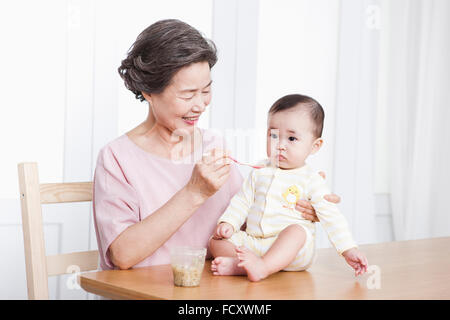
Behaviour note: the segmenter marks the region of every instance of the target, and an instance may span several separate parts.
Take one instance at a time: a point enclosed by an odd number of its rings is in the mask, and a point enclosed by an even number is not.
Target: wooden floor
[[[431,239],[385,243],[359,246],[367,256],[372,273],[355,278],[353,271],[337,253],[334,249],[318,249],[316,262],[308,271],[298,272],[279,272],[262,281],[256,283],[248,281],[245,276],[213,276],[209,270],[210,262],[207,261],[200,285],[194,288],[174,287],[171,267],[167,265],[128,270],[102,271],[80,275],[80,284],[87,291],[111,298],[122,299],[230,299],[244,300],[249,299],[406,299],[450,299],[450,238]]]

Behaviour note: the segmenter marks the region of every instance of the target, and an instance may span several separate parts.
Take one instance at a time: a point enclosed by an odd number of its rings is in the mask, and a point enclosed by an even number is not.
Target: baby
[[[267,138],[267,154],[269,158],[264,168],[253,170],[245,181],[241,189],[232,199],[229,206],[220,218],[214,234],[209,243],[211,253],[215,257],[210,267],[214,275],[246,275],[250,281],[258,281],[280,270],[291,271],[305,270],[313,263],[315,255],[315,224],[303,218],[301,214],[294,209],[298,199],[308,199],[313,207],[330,240],[338,252],[355,271],[356,275],[365,274],[368,264],[366,257],[358,250],[350,232],[345,218],[339,211],[336,205],[325,200],[323,196],[330,193],[323,178],[305,163],[308,156],[317,152],[321,147],[323,142],[322,135],[324,112],[320,104],[312,98],[297,94],[285,96],[276,101],[269,111]],[[246,230],[241,232],[241,227],[246,221]]]

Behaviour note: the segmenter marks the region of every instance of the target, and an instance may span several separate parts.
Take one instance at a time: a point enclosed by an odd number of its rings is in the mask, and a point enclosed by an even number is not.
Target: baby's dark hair
[[[270,109],[268,114],[273,114],[291,109],[295,107],[299,107],[302,110],[307,112],[314,124],[313,134],[316,138],[320,138],[322,135],[324,119],[324,111],[321,105],[314,99],[308,96],[297,94],[291,94],[282,97],[275,102]]]

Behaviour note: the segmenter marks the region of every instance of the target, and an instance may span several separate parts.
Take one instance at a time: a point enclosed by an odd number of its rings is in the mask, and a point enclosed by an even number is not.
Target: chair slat
[[[48,183],[40,184],[40,193],[41,203],[44,204],[56,203],[73,202],[91,201],[93,192],[93,182],[77,182],[75,183]]]
[[[79,272],[94,270],[96,270],[98,266],[98,257],[99,255],[97,249],[92,251],[76,252],[72,253],[47,256],[47,268],[48,276],[52,276],[64,274],[73,273],[74,271]],[[73,268],[69,267],[73,266]]]
[[[45,255],[45,244],[44,239],[42,214],[40,201],[39,182],[37,163],[20,163],[18,166],[18,173],[20,194],[22,215],[22,221],[25,255],[28,293],[29,299],[48,299],[48,290],[47,269]]]
[[[48,276],[93,270],[98,269],[98,260],[99,254],[97,250],[80,252],[50,256],[46,256],[45,247],[42,211],[41,204],[54,203],[71,202],[92,201],[93,195],[93,182],[53,183],[39,184],[38,167],[36,162],[31,163],[18,163],[18,171],[22,216],[22,220],[25,254],[27,282],[28,296],[29,299],[48,299]]]

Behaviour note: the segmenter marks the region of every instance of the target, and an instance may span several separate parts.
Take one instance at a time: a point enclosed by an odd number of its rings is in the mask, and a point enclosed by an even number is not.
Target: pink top
[[[116,139],[100,150],[94,177],[94,195],[93,200],[94,222],[100,256],[100,266],[103,270],[116,268],[110,260],[107,252],[110,245],[118,235],[128,227],[144,219],[166,203],[173,195],[186,185],[190,178],[195,164],[191,161],[185,161],[191,163],[176,163],[168,159],[159,157],[146,152],[137,145],[125,134]],[[233,195],[237,193],[243,181],[241,174],[233,163],[230,176],[224,185],[210,198],[153,254],[134,266],[139,267],[170,263],[169,248],[179,245],[200,246],[207,247],[208,241],[213,232],[219,218],[227,207]],[[224,148],[224,142],[222,138],[215,136],[208,130],[202,130],[203,138],[203,150],[196,150],[194,155],[195,159],[200,159],[202,154],[216,147]]]

